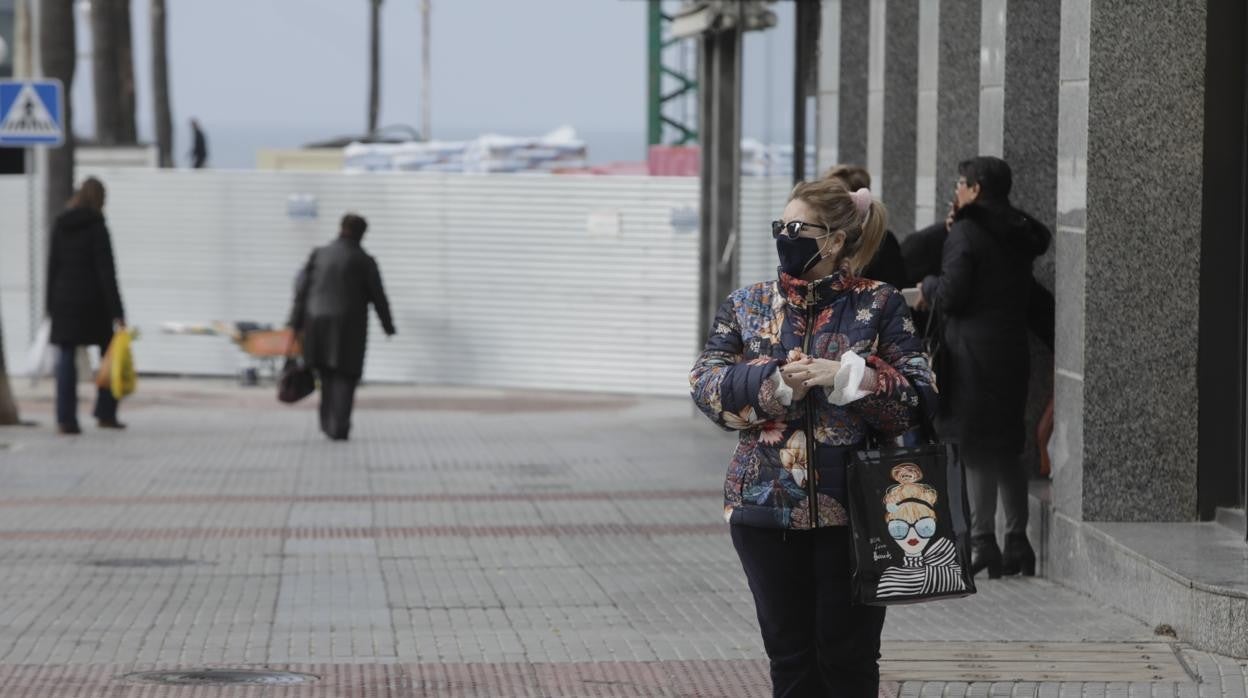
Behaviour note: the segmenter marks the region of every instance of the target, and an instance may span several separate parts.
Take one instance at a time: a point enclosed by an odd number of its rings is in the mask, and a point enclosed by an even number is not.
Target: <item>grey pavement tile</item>
[[[494,413],[430,409],[361,408],[352,442],[332,445],[320,440],[309,409],[230,408],[236,389],[190,383],[145,381],[150,401],[126,409],[133,428],[124,434],[88,434],[74,443],[42,430],[24,430],[0,457],[0,598],[0,673],[26,665],[57,667],[289,663],[426,667],[428,685],[475,690],[457,667],[493,667],[505,695],[540,695],[548,678],[562,695],[581,695],[587,685],[603,695],[748,695],[766,676],[752,600],[722,517],[721,479],[735,440],[694,415],[686,400],[634,400],[619,408]],[[983,581],[972,599],[889,609],[885,641],[1039,642],[1156,641],[1149,627],[1041,578]],[[906,682],[901,696],[1245,697],[1246,663],[1184,648],[1181,656],[1203,679],[1202,684],[1123,684]],[[401,405],[410,388],[368,386],[365,392]],[[542,680],[543,667],[567,667]],[[746,667],[747,679],[724,669]],[[693,526],[669,534],[664,526]]]

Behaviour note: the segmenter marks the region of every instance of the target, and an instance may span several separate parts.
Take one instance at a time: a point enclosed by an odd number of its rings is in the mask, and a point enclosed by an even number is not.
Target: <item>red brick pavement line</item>
[[[325,495],[228,495],[224,494],[184,495],[89,496],[0,498],[0,507],[119,506],[186,504],[221,504],[356,503],[512,502],[517,501],[588,501],[698,499],[721,496],[719,491],[684,489],[668,490],[645,490],[509,493],[444,493],[395,495],[391,494]]]
[[[556,525],[364,527],[321,527],[301,528],[279,527],[256,527],[113,529],[16,530],[0,531],[0,541],[54,541],[58,540],[123,541],[138,541],[180,539],[244,539],[267,538],[294,539],[392,539],[446,537],[487,537],[510,538],[521,537],[709,535],[722,534],[727,530],[724,524],[587,524]]]
[[[765,660],[696,660],[692,661],[458,664],[324,664],[204,666],[100,665],[0,665],[0,696],[7,698],[74,698],[105,695],[111,698],[188,698],[229,694],[233,698],[308,698],[406,698],[418,696],[443,696],[504,698],[512,696],[588,697],[601,696],[701,696],[709,698],[750,698],[770,694],[770,683]],[[131,674],[152,671],[183,671],[206,668],[292,671],[320,677],[310,684],[277,687],[239,686],[229,689],[200,686],[154,685],[141,683]],[[881,687],[880,698],[895,698],[899,686],[891,682]]]

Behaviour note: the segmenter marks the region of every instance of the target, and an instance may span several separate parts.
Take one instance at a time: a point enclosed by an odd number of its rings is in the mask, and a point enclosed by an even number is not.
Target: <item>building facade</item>
[[[1056,352],[1050,361],[1041,355],[1033,392],[1041,403],[1051,388],[1055,397],[1055,432],[1047,447],[1053,462],[1051,485],[1033,487],[1043,511],[1034,524],[1044,546],[1045,573],[1214,650],[1248,657],[1248,544],[1244,544],[1246,394],[1248,377],[1245,220],[1248,216],[1245,87],[1248,82],[1248,10],[1242,2],[1170,0],[1145,3],[1122,0],[822,0],[816,127],[821,168],[837,161],[861,161],[871,167],[900,234],[944,216],[960,161],[978,154],[1003,156],[1015,170],[1014,202],[1054,230],[1055,248],[1034,270],[1057,298]]]

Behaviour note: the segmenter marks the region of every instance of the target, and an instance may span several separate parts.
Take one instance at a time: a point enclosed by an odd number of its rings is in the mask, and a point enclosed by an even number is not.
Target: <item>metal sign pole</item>
[[[35,190],[36,186],[34,149],[24,148],[24,167],[26,174],[28,268],[27,272],[29,309],[28,340],[33,343],[38,332],[38,326],[41,319],[39,315],[39,300],[37,292],[38,264]]]
[[[66,140],[64,118],[66,111],[63,84],[58,80],[0,80],[0,147],[22,148],[26,178],[27,228],[27,249],[28,334],[31,341],[35,339],[42,316],[41,287],[42,263],[47,257],[47,235],[42,233],[48,216],[39,214],[37,203],[47,200],[47,195],[38,196],[37,173],[46,171],[46,152],[40,147],[61,147]]]

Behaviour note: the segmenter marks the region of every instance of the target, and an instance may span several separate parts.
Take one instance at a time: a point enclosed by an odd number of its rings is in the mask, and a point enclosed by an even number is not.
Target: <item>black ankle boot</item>
[[[1008,575],[1022,574],[1026,576],[1034,576],[1036,563],[1035,553],[1027,538],[1025,533],[1011,533],[1006,535],[1004,552],[1002,556],[1002,573]]]
[[[1002,554],[994,535],[985,535],[972,537],[972,554],[971,577],[975,576],[982,570],[987,569],[990,579],[999,579],[1002,574]]]

